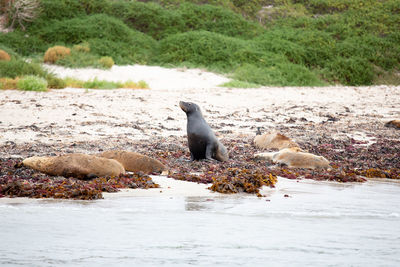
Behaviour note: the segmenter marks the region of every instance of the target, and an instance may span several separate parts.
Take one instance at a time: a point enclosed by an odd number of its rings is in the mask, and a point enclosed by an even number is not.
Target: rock
[[[393,120],[388,122],[384,125],[387,127],[392,127],[398,129],[400,129],[400,120]]]
[[[286,165],[290,168],[305,168],[309,169],[324,168],[329,168],[330,166],[328,160],[322,156],[318,156],[313,154],[299,151],[299,148],[286,148],[276,152],[260,153],[255,155],[255,159],[261,159],[271,161],[276,164]]]
[[[280,150],[286,148],[296,148],[300,149],[297,143],[296,143],[289,138],[277,132],[274,131],[260,135],[257,135],[254,139],[254,143],[257,148],[264,149],[276,149]]]
[[[142,172],[147,174],[156,173],[161,173],[166,170],[167,170],[166,166],[159,161],[150,157],[138,153],[126,151],[106,151],[100,154],[97,154],[97,156],[115,160],[121,163],[123,167],[124,167],[126,171],[137,172]]]
[[[124,168],[118,161],[101,157],[75,153],[77,154],[69,154],[52,157],[33,157],[25,159],[22,163],[26,166],[41,172],[51,175],[69,177],[75,177],[81,179],[87,179],[104,176],[118,176],[125,173]]]

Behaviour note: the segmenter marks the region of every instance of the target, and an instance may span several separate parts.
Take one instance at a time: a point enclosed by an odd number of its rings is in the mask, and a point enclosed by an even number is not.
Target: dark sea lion
[[[229,157],[226,148],[221,144],[208,124],[204,119],[199,106],[195,103],[187,102],[180,101],[179,106],[180,104],[181,109],[186,113],[187,117],[187,130],[188,144],[191,156],[191,160],[209,159],[207,160],[215,159],[221,161],[227,161]]]

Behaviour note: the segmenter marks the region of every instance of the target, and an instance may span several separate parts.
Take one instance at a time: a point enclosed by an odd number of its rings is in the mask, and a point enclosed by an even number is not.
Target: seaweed
[[[157,188],[160,186],[154,183],[150,177],[142,173],[133,173],[121,175],[117,177],[101,177],[86,181],[73,178],[68,178],[57,176],[49,176],[25,167],[21,163],[23,159],[0,159],[1,168],[0,169],[0,197],[19,197],[42,198],[73,199],[87,200],[102,199],[102,192],[116,192],[123,188]]]
[[[301,148],[311,153],[324,156],[331,162],[331,168],[318,170],[302,169],[289,169],[284,166],[275,166],[268,162],[255,159],[253,155],[259,152],[252,143],[253,137],[234,137],[221,139],[231,155],[227,162],[222,162],[206,160],[198,161],[189,161],[190,156],[185,137],[171,136],[167,138],[161,137],[155,137],[150,140],[139,140],[135,141],[122,139],[117,143],[107,143],[106,141],[78,142],[71,144],[60,143],[51,145],[39,143],[31,144],[17,144],[9,141],[0,146],[0,150],[14,155],[49,154],[56,152],[61,153],[70,153],[72,148],[76,151],[88,151],[95,153],[94,149],[102,150],[131,148],[135,151],[159,160],[169,168],[168,176],[175,179],[199,183],[211,184],[208,189],[223,193],[246,193],[260,195],[260,187],[265,186],[273,187],[277,180],[277,176],[293,179],[311,179],[319,181],[354,182],[365,182],[369,178],[400,179],[400,141],[394,138],[390,138],[377,134],[373,136],[371,143],[350,138],[335,139],[328,135],[318,136],[311,139],[305,131],[305,140],[298,142]],[[0,176],[0,196],[52,197],[57,198],[90,199],[102,198],[101,192],[112,192],[117,191],[121,188],[155,188],[159,186],[152,182],[149,176],[141,174],[128,174],[117,177],[102,177],[87,181],[82,181],[70,178],[48,176],[20,166],[21,159],[3,159],[1,161]]]

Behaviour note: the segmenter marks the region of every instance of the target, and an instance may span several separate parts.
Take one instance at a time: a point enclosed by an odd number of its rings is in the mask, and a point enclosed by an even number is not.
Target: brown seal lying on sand
[[[191,156],[191,160],[209,159],[207,160],[215,159],[221,161],[227,161],[229,157],[227,150],[219,141],[216,137],[214,133],[208,124],[205,120],[198,105],[194,103],[180,101],[179,106],[180,104],[181,109],[186,113],[187,117],[187,132],[188,144]]]
[[[33,157],[23,160],[23,164],[28,167],[47,174],[56,176],[73,177],[81,179],[88,179],[105,176],[118,176],[125,173],[124,167],[116,160],[84,154],[75,153],[73,154],[69,154],[51,157]]]
[[[277,152],[263,153],[256,154],[255,157],[256,159],[260,159],[272,161],[272,162],[277,164],[286,165],[290,168],[297,168],[320,169],[325,169],[330,167],[328,160],[322,156],[318,156],[310,153],[300,151],[300,148],[296,147],[291,148],[286,148],[281,150]]]
[[[100,154],[97,154],[97,156],[115,160],[122,164],[126,171],[137,172],[142,172],[148,174],[161,173],[166,170],[167,170],[166,166],[159,161],[148,156],[133,152],[125,151],[106,151]]]
[[[271,132],[260,135],[257,134],[255,138],[254,139],[254,143],[257,148],[266,149],[276,149],[281,150],[285,148],[298,147],[299,149],[299,145],[286,136],[281,134],[280,133],[275,131],[271,131]]]

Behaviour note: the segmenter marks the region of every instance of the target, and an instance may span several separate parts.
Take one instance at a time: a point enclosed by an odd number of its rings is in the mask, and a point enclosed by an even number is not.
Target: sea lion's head
[[[190,102],[185,102],[181,101],[180,100],[179,105],[184,112],[188,115],[189,115],[196,112],[200,112],[201,114],[200,108],[197,104]]]

